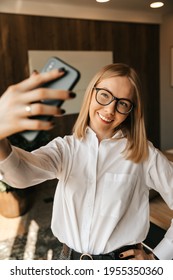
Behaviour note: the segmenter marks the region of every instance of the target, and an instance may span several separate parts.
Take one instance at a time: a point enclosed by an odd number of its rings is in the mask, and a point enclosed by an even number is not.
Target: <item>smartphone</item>
[[[63,68],[65,72],[63,76],[45,84],[40,87],[52,88],[53,89],[72,90],[80,79],[80,72],[75,68],[57,57],[51,57],[47,62],[43,68],[42,67],[41,73],[46,72],[48,72],[54,69],[58,69]],[[34,140],[38,135],[40,131],[28,131],[30,130],[19,133],[27,140],[30,141],[34,141]],[[64,100],[42,100],[40,102],[54,106],[59,106],[59,107],[63,104]],[[31,118],[49,120],[53,117],[49,116],[35,116]]]

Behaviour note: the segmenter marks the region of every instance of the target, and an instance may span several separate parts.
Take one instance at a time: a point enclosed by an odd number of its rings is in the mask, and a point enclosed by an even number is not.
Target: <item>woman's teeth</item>
[[[100,118],[105,121],[110,123],[111,122],[113,121],[110,119],[108,119],[100,114],[99,113]]]

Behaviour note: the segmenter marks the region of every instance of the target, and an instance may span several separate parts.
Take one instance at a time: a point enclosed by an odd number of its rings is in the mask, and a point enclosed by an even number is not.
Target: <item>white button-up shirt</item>
[[[4,180],[14,187],[22,188],[37,184],[49,179],[58,178],[58,183],[55,194],[53,207],[52,228],[54,235],[58,238],[60,242],[65,243],[71,248],[79,252],[87,252],[93,254],[107,253],[125,245],[134,244],[142,241],[146,238],[149,227],[149,189],[152,188],[158,191],[162,196],[171,209],[173,209],[173,164],[166,159],[162,154],[149,143],[149,159],[143,163],[137,164],[125,159],[122,153],[126,146],[126,138],[120,138],[120,133],[115,134],[113,138],[102,140],[99,144],[95,133],[88,127],[85,139],[81,140],[76,139],[73,135],[62,138],[58,137],[45,146],[31,153],[19,149],[14,147],[12,152],[9,157],[0,163],[0,169],[4,176]],[[169,240],[172,245],[172,258],[173,256],[173,235]]]

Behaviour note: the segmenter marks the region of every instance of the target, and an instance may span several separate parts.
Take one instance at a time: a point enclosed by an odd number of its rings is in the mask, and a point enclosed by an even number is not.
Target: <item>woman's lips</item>
[[[104,121],[108,123],[110,123],[114,120],[108,118],[104,116],[99,113],[98,112],[99,117]]]

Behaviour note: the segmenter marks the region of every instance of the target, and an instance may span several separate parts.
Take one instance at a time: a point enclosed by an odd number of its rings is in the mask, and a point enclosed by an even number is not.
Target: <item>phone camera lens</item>
[[[53,62],[52,62],[48,65],[47,72],[53,70],[54,68],[55,63]]]

